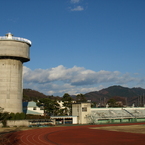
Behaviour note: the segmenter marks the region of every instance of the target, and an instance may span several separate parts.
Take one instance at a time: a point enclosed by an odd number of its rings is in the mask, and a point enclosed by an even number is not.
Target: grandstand
[[[90,106],[89,103],[78,103],[74,105],[73,106],[73,115],[79,116],[78,117],[78,122],[79,124],[92,123],[112,123],[129,122],[138,122],[145,121],[145,107],[137,107],[115,108],[91,108],[91,104]],[[85,106],[85,110],[84,108]]]
[[[131,108],[91,108],[91,113],[86,116],[86,117],[88,121],[88,122],[99,123],[112,123],[129,122],[136,122],[145,121],[145,108],[143,107],[138,108],[140,107],[133,108],[135,107]]]
[[[138,118],[139,117],[144,118],[145,116],[145,108],[143,107],[139,107],[141,108],[124,108],[124,110],[125,110],[131,114],[132,114],[133,117],[137,117]]]
[[[105,119],[103,118],[111,119],[122,118],[126,118],[131,117],[132,118],[133,117],[130,113],[126,111],[122,108],[94,108],[96,109],[92,108],[91,109],[91,114],[95,116],[96,116],[97,119]]]

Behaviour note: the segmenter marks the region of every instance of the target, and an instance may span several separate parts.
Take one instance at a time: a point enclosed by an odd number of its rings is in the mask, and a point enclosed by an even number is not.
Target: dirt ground
[[[17,131],[30,130],[32,128],[28,127],[0,127],[0,134],[11,132]]]
[[[98,129],[112,131],[123,132],[136,133],[145,134],[145,125],[144,124],[142,125],[134,125],[120,126],[112,126],[98,127],[93,127],[89,129]]]

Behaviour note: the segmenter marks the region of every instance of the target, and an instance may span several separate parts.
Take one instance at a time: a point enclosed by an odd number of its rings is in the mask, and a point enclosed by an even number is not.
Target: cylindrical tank
[[[22,102],[23,88],[22,81],[23,63],[28,61],[30,60],[30,56],[29,51],[31,45],[31,41],[28,40],[23,38],[17,37],[12,37],[14,36],[10,33],[9,33],[4,36],[0,37],[0,107],[4,108],[4,111],[16,113],[18,112],[22,112]]]

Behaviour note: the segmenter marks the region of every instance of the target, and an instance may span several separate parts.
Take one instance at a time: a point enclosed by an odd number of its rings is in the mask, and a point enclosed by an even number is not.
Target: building
[[[86,118],[85,117],[89,114],[91,113],[91,103],[75,103],[73,104],[72,105],[72,116],[77,116],[77,123],[80,124],[87,124],[88,122]]]
[[[112,108],[108,108],[108,106],[105,107],[107,108],[91,108],[91,103],[87,102],[88,103],[73,103],[72,106],[72,115],[58,116],[50,116],[50,119],[53,120],[54,124],[95,124],[114,123],[139,122],[145,121],[145,107],[133,107]],[[24,113],[29,114],[40,115],[44,115],[44,110],[36,105],[36,102],[30,101],[32,102],[24,102],[23,107],[24,105]]]
[[[73,116],[77,116],[77,122],[80,124],[92,124],[109,123],[114,123],[131,122],[138,122],[145,121],[145,107],[131,107],[113,108],[107,108],[107,105],[106,108],[91,108],[91,103],[75,103],[77,104],[72,104],[72,114]]]
[[[17,37],[12,37],[14,36],[10,33],[9,33],[5,35],[7,36],[1,36],[0,39],[0,107],[4,108],[4,111],[16,113],[18,112],[22,112],[22,95],[23,91],[22,84],[22,79],[23,63],[28,61],[30,60],[30,56],[29,52],[30,52],[31,41],[28,40],[23,38]]]
[[[23,112],[26,114],[41,115],[44,115],[44,109],[42,107],[38,107],[36,103],[37,102],[32,101],[30,102],[23,102]]]
[[[55,124],[78,124],[77,118],[79,117],[75,116],[51,116],[50,118],[53,120]]]

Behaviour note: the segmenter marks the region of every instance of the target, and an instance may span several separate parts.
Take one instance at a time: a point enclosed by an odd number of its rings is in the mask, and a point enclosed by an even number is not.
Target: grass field
[[[128,125],[124,126],[112,126],[98,127],[92,127],[89,129],[97,129],[106,130],[113,131],[122,132],[137,133],[145,134],[145,125]]]

